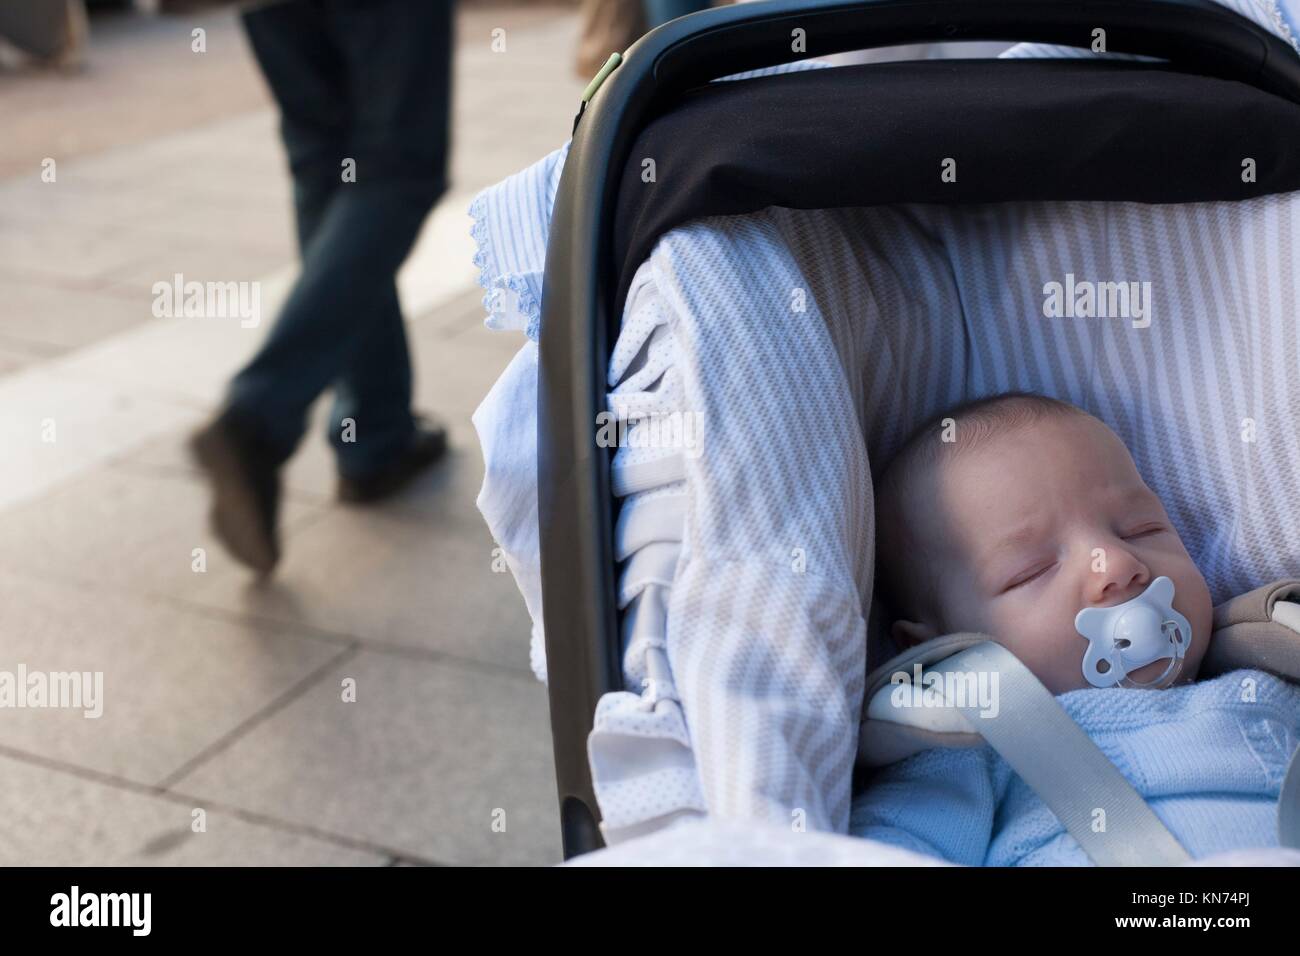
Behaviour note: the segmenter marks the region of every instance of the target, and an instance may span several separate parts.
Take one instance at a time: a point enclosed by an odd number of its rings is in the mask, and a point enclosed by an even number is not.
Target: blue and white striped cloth
[[[1027,203],[955,208],[918,206],[810,211],[769,208],[753,215],[696,220],[663,236],[634,279],[610,365],[611,408],[634,426],[615,458],[615,486],[624,499],[618,531],[626,690],[602,699],[589,746],[607,840],[628,838],[702,813],[845,833],[866,665],[888,652],[866,621],[874,567],[871,480],[915,423],[951,402],[1012,388],[1062,396],[1101,417],[1124,439],[1206,577],[1216,601],[1300,569],[1295,475],[1300,474],[1300,358],[1294,333],[1300,310],[1300,207],[1291,195],[1242,202],[1178,205]],[[479,503],[534,616],[532,665],[544,680],[536,502],[536,340],[547,227],[567,146],[479,196],[471,209],[490,327],[523,329],[530,339],[474,416],[487,464]],[[1123,319],[1044,319],[1044,284],[1077,280],[1151,282],[1153,312],[1145,329]],[[674,414],[702,423],[702,440],[692,450],[633,439]],[[1292,23],[1267,0],[1225,3],[1290,40]],[[1055,55],[1057,50],[1020,46],[1008,55]]]

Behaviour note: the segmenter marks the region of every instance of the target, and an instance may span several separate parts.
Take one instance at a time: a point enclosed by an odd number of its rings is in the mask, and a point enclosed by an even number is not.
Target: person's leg
[[[390,412],[387,407],[349,408],[364,442],[353,443],[367,451],[387,442],[387,432],[395,421],[409,431],[409,385],[383,393],[385,386],[373,381],[383,374],[399,385],[411,376],[393,277],[414,242],[428,207],[404,185],[386,182],[346,184],[331,197],[305,248],[302,275],[289,294],[280,317],[260,351],[233,381],[229,395],[228,414],[267,445],[278,462],[287,458],[300,440],[308,407],[342,373],[346,381],[357,362],[373,362],[377,367],[362,397],[400,401],[401,409]]]
[[[242,18],[250,43],[280,111],[280,127],[293,180],[295,211],[300,255],[305,255],[306,247],[340,181],[340,159],[345,150],[348,131],[347,91],[344,76],[345,62],[330,33],[325,12],[316,0],[274,5],[245,12]]]
[[[234,557],[264,574],[270,572],[279,559],[277,521],[280,492],[279,466],[300,440],[305,407],[295,390],[296,361],[284,342],[316,338],[311,316],[300,309],[284,309],[269,337],[268,346],[232,381],[222,415],[191,437],[190,449],[213,485],[212,526]],[[346,137],[345,91],[342,82],[342,61],[331,41],[321,6],[315,1],[270,6],[244,14],[247,35],[281,113],[281,130],[292,170],[299,245],[304,261],[328,208],[338,179],[334,171]]]
[[[336,452],[339,473],[346,478],[363,478],[397,457],[408,442],[415,427],[411,409],[412,372],[395,277],[373,305],[371,328],[349,357],[347,370],[335,383],[328,437]]]
[[[292,175],[298,246],[304,264],[298,280],[261,350],[232,381],[228,390],[226,416],[256,438],[277,465],[290,455],[302,436],[306,409],[315,396],[300,380],[300,358],[310,353],[318,340],[330,335],[329,318],[302,306],[315,298],[297,293],[317,280],[310,248],[340,183],[340,163],[347,143],[347,91],[344,79],[345,62],[333,41],[326,13],[318,1],[275,4],[244,13],[243,20],[250,43],[281,113],[280,126]]]
[[[213,526],[233,555],[265,574],[278,562],[279,468],[301,440],[307,408],[324,389],[341,377],[360,440],[342,448],[340,496],[357,502],[382,498],[443,453],[445,434],[440,430],[414,426],[409,409],[410,367],[394,283],[395,273],[412,246],[427,211],[445,187],[450,43],[450,0],[303,0],[261,8],[245,16],[250,39],[282,111],[282,129],[293,173],[303,269],[262,349],[232,382],[222,415],[192,437],[190,448],[214,484]],[[391,454],[397,459],[362,481],[352,480]],[[356,181],[343,179],[345,161],[356,163]],[[418,81],[431,71],[445,79],[441,86]]]
[[[350,156],[356,161],[356,182],[344,185],[344,195],[360,197],[379,188],[405,198],[405,211],[421,218],[446,189],[453,34],[451,0],[335,0],[329,5],[335,37],[346,58],[350,100],[356,105],[349,142]],[[335,400],[328,432],[343,478],[362,478],[380,471],[404,454],[416,430],[411,409],[412,376],[407,342],[395,281],[397,262],[386,274],[373,276],[371,303],[364,330],[335,383]],[[421,223],[413,221],[412,241]]]
[[[312,238],[317,234],[320,224],[331,201],[339,190],[340,182],[337,171],[332,163],[323,163],[314,168],[301,170],[294,175],[293,192],[297,240],[300,258],[305,261]]]

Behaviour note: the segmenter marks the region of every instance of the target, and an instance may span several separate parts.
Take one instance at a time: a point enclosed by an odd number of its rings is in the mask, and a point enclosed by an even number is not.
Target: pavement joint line
[[[439,649],[417,647],[389,640],[366,637],[353,632],[334,630],[311,622],[271,617],[251,611],[234,611],[162,591],[140,590],[105,586],[95,580],[67,575],[37,574],[15,566],[0,566],[0,571],[14,578],[123,596],[146,605],[161,605],[207,619],[248,626],[279,636],[293,636],[308,640],[318,640],[382,655],[401,657],[433,663],[448,663],[485,674],[521,680],[531,685],[537,681],[529,667],[482,660]]]
[[[539,683],[529,667],[484,661],[436,649],[414,647],[396,642],[372,638],[357,638],[361,649],[374,653],[434,663],[452,663],[487,674],[521,680],[530,685]],[[521,658],[525,647],[521,642]]]
[[[230,623],[249,625],[274,637],[293,636],[309,640],[324,640],[337,645],[350,646],[359,640],[354,636],[335,632],[303,622],[288,622],[258,617],[180,598],[167,592],[143,590],[104,585],[97,580],[68,575],[37,573],[11,565],[2,565],[0,572],[13,578],[64,588],[75,587],[83,591],[111,594],[147,606],[164,606],[174,610],[189,612],[198,617]]]
[[[0,345],[7,345],[11,347],[45,353],[42,357],[46,360],[54,359],[67,354],[68,349],[44,341],[29,339],[7,333],[0,333]],[[41,361],[38,357],[35,361]]]
[[[328,672],[357,656],[359,649],[354,645],[342,649],[229,731],[205,747],[159,781],[155,787],[161,792],[166,792],[195,770],[227,749],[245,735],[298,699],[310,689],[324,679]]]
[[[205,617],[282,631],[291,628],[305,638],[319,638],[338,643],[356,644],[357,649],[388,656],[394,656],[434,663],[448,663],[496,676],[519,679],[531,684],[537,683],[535,676],[529,667],[485,661],[437,649],[416,647],[388,640],[366,637],[350,632],[332,630],[310,622],[298,621],[289,622],[248,611],[231,611],[173,595],[152,594],[151,597],[182,610],[190,611]]]
[[[86,180],[103,184],[103,180],[95,177],[93,169],[101,166],[107,161],[120,160],[139,152],[168,151],[169,147],[182,147],[177,155],[189,157],[193,153],[185,151],[185,143],[206,132],[213,132],[223,126],[237,126],[260,114],[275,113],[274,107],[269,106],[211,117],[194,125],[178,128],[142,139],[115,143],[96,151],[75,155],[59,163],[60,177],[69,180]],[[24,173],[0,181],[7,182],[23,179]],[[112,180],[130,179],[130,176],[112,176]],[[90,176],[85,173],[86,167],[92,168]],[[115,181],[107,185],[118,185]]]
[[[290,635],[309,640],[320,640],[339,645],[350,646],[360,640],[354,636],[330,630],[303,622],[288,622],[263,617],[244,612],[230,610],[161,592],[152,592],[136,596],[153,600],[177,610],[188,612],[207,619],[236,624],[249,625],[260,630],[271,631],[279,635]]]
[[[46,286],[63,291],[69,290],[80,291],[94,291],[104,285],[106,280],[96,276],[78,276],[54,272],[34,271],[27,267],[17,267],[7,264],[0,264],[0,278],[30,284]],[[4,183],[0,182],[0,198],[3,198]]]
[[[395,847],[339,833],[309,824],[300,823],[218,801],[201,799],[194,795],[176,791],[169,791],[160,795],[175,799],[183,805],[200,805],[237,818],[246,822],[313,838],[384,857],[389,856],[426,866],[439,867],[454,865]]]
[[[308,824],[293,821],[176,791],[164,791],[152,786],[16,748],[0,743],[0,756],[111,788],[160,799],[181,806],[190,807],[199,806],[250,824],[369,853],[382,858],[393,858],[426,866],[444,866],[448,864],[397,848],[338,833]]]

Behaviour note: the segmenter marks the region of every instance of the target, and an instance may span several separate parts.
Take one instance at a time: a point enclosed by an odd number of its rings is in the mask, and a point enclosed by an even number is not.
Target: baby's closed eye
[[[1169,530],[1167,526],[1162,523],[1154,523],[1141,526],[1134,530],[1122,534],[1121,537],[1125,540],[1159,534]]]
[[[1053,560],[1045,562],[1037,562],[1013,576],[1009,582],[1003,589],[1003,593],[1020,587],[1041,578],[1056,566],[1057,561]]]

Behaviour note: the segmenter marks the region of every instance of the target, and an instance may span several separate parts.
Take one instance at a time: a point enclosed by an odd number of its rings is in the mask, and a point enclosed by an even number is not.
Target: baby
[[[1276,845],[1276,808],[1282,776],[1300,733],[1300,689],[1263,671],[1236,671],[1195,683],[1213,628],[1211,593],[1157,496],[1146,486],[1123,442],[1103,423],[1072,404],[1017,392],[971,403],[932,419],[907,442],[882,476],[877,490],[880,584],[895,619],[890,633],[902,649],[943,634],[969,630],[993,636],[1027,666],[1111,759],[1193,857],[1239,848]],[[990,747],[926,750],[878,772],[855,801],[851,832],[969,865],[1087,865],[1088,858],[1051,812]],[[1170,590],[1174,615],[1191,634],[1174,634],[1163,657],[1106,678],[1106,657],[1085,677],[1086,614]],[[1242,694],[1243,677],[1253,680],[1254,696]]]

